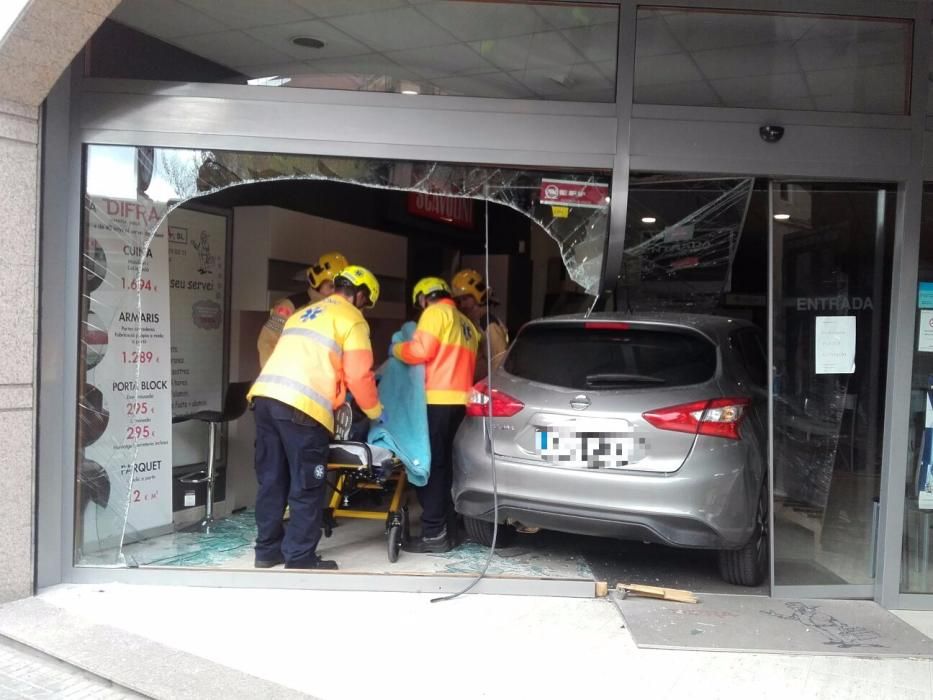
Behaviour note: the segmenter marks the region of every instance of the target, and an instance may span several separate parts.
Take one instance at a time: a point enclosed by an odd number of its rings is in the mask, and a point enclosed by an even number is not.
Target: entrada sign
[[[796,311],[841,311],[845,312],[852,311],[873,310],[873,305],[871,297],[826,296],[828,297],[800,297],[796,298]]]

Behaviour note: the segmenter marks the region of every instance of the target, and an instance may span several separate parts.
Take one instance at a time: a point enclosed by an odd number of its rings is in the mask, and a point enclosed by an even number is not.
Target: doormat
[[[740,595],[699,595],[699,604],[687,604],[630,596],[626,598],[614,591],[611,596],[638,647],[645,648],[816,655],[933,658],[933,640],[871,601],[800,600],[780,600],[767,597]]]

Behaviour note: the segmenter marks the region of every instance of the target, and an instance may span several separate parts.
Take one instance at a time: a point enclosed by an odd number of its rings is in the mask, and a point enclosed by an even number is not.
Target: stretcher
[[[403,541],[409,538],[409,521],[406,500],[408,482],[403,463],[390,450],[361,441],[348,439],[353,431],[353,410],[346,404],[335,411],[335,440],[331,442],[327,468],[331,476],[327,482],[332,491],[323,519],[323,530],[325,537],[330,537],[340,517],[384,521],[389,562],[397,562]],[[358,505],[364,500],[381,502],[390,495],[388,509],[367,509]]]

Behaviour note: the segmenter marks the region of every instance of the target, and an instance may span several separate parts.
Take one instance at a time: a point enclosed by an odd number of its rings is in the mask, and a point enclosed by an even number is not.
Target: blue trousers
[[[455,516],[451,490],[453,478],[452,463],[453,440],[465,414],[465,407],[461,405],[427,405],[427,415],[431,452],[431,470],[426,486],[414,488],[422,508],[422,536],[431,537],[439,535]],[[456,533],[450,531],[448,537],[454,537]]]
[[[299,566],[315,561],[316,548],[321,536],[322,517],[326,493],[326,467],[329,451],[330,433],[324,426],[300,411],[273,399],[258,397],[253,401],[256,427],[255,464],[258,487],[256,506],[257,539],[255,549],[255,559],[273,561],[283,556],[287,564]],[[282,520],[286,504],[291,512],[288,526],[284,528]]]

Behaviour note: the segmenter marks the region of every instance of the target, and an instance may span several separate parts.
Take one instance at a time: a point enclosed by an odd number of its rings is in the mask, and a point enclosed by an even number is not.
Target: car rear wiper
[[[647,375],[620,373],[597,373],[588,375],[585,380],[587,385],[591,386],[604,385],[643,384],[662,384],[666,383],[664,379]]]

